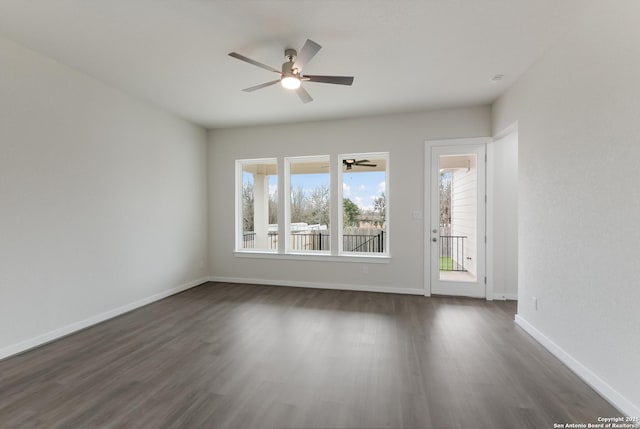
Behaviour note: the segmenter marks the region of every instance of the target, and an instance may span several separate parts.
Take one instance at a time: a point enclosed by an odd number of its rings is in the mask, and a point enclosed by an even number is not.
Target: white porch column
[[[253,174],[254,184],[254,218],[255,248],[258,249],[267,249],[269,244],[268,241],[268,228],[269,206],[269,191],[268,176],[264,174],[255,173]]]

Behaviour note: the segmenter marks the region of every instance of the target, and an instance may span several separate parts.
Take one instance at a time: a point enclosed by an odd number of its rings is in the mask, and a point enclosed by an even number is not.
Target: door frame
[[[474,138],[445,139],[435,140],[429,140],[425,141],[424,182],[424,202],[423,217],[424,225],[423,244],[424,248],[423,259],[423,272],[424,292],[425,296],[431,296],[431,268],[432,250],[434,246],[431,245],[431,214],[432,170],[432,148],[435,146],[452,146],[485,145],[485,156],[487,145],[493,140],[489,137],[478,137]],[[487,277],[486,254],[486,242],[485,244],[485,257],[483,263],[483,271]],[[485,213],[483,217],[485,222],[484,229],[486,235],[486,203],[484,206]],[[487,288],[485,283],[485,299],[491,299],[491,297],[487,292]],[[486,167],[485,170],[485,195],[487,191],[486,186]],[[479,239],[480,244],[485,241]],[[482,279],[477,280],[482,281]]]

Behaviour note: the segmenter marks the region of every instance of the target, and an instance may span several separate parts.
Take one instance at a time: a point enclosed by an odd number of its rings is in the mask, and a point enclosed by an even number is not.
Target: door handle
[[[439,240],[435,237],[433,237],[432,240],[432,242],[436,242]]]

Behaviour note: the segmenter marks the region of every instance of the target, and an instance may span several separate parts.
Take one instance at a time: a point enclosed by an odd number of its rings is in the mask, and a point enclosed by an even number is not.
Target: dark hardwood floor
[[[464,299],[216,283],[208,283],[22,354],[0,361],[0,427],[5,428],[337,428],[553,428],[553,423],[596,423],[597,417],[621,415],[616,410],[514,324],[515,303]]]

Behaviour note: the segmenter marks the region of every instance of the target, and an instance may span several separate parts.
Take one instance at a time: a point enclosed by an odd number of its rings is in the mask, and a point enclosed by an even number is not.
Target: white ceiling
[[[490,103],[503,92],[556,40],[581,13],[585,3],[581,0],[160,0],[0,0],[0,34],[198,124],[211,128],[349,117]],[[314,83],[304,84],[315,100],[303,105],[295,95],[276,85],[251,93],[241,92],[243,88],[274,79],[274,74],[226,56],[233,50],[279,69],[284,60],[284,47],[301,48],[307,37],[324,47],[305,69],[307,74],[352,75],[356,77],[352,87]],[[504,80],[496,84],[489,82],[495,74],[505,74]]]

